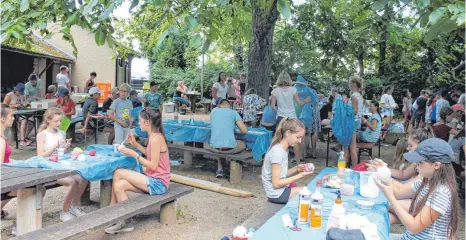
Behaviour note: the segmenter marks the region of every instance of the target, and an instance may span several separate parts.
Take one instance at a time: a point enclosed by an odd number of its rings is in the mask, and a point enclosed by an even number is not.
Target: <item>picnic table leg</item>
[[[14,134],[12,133],[11,135],[14,137],[16,145],[16,149],[20,148],[19,147],[18,134],[18,120],[16,116],[14,116],[13,129]]]
[[[329,155],[329,151],[330,137],[329,138],[330,134],[330,131],[328,131],[327,134],[327,148],[326,163],[326,167],[328,167]]]
[[[242,176],[242,166],[240,162],[236,161],[230,160],[230,182],[233,184],[240,183]]]
[[[100,208],[102,208],[109,205],[111,200],[112,192],[112,180],[101,180],[100,183]]]
[[[35,188],[23,189],[17,190],[17,235],[21,235],[38,229],[42,228],[42,214],[41,210],[42,206],[42,200],[44,188],[42,186],[38,186]]]
[[[97,137],[99,126],[99,122],[97,118],[96,128],[94,137],[95,141],[95,144],[97,144]]]
[[[160,222],[163,224],[172,225],[170,224],[175,224],[177,219],[176,212],[176,200],[163,204],[161,207],[160,214]]]
[[[193,156],[192,152],[190,151],[184,151],[184,161],[182,165],[180,166],[183,168],[190,168],[192,166]]]
[[[91,202],[90,197],[90,187],[91,183],[89,182],[83,194],[80,199],[80,205],[90,205]]]

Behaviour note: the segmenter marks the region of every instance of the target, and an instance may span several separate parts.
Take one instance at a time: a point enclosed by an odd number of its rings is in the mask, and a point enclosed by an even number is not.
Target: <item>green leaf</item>
[[[115,3],[113,3],[108,7],[110,8],[108,8],[99,16],[98,21],[102,21],[108,18],[111,13],[113,12],[115,5]]]
[[[456,22],[450,19],[442,19],[436,24],[432,26],[426,34],[424,38],[424,42],[428,43],[442,34],[447,34],[454,30],[458,28]]]
[[[12,30],[11,30],[11,35],[16,38],[18,39],[22,39],[24,37],[17,32],[18,31]]]
[[[65,23],[65,24],[70,25],[71,25],[75,24],[77,16],[78,12],[79,13],[77,10],[76,12],[69,16]]]
[[[27,0],[21,0],[20,8],[20,12],[22,12],[26,11],[29,7],[29,1]]]
[[[97,44],[97,45],[101,46],[105,44],[106,36],[106,32],[105,32],[100,28],[96,31],[95,36],[95,40]]]
[[[448,7],[448,9],[451,13],[456,14],[462,11],[464,12],[464,5],[462,10],[461,7],[459,5],[455,4],[449,4]]]
[[[462,15],[458,16],[458,19],[457,17],[456,22],[457,26],[460,26],[465,24],[465,17],[463,13]]]
[[[160,7],[164,5],[164,0],[153,0],[153,2],[156,7]]]
[[[113,38],[111,34],[108,34],[107,37],[107,41],[108,45],[110,48],[114,48]]]
[[[202,37],[198,34],[197,34],[191,38],[189,44],[190,47],[196,48],[201,46],[202,42]]]
[[[41,15],[43,12],[37,11],[34,12],[28,15],[29,18],[35,18]]]
[[[96,5],[98,2],[98,0],[91,0],[91,2],[84,7],[82,14],[85,15],[89,14]]]
[[[287,0],[278,0],[277,3],[277,8],[280,13],[285,19],[289,19],[289,18],[291,15],[291,11],[289,3]]]
[[[196,19],[190,15],[189,15],[185,17],[185,22],[186,28],[184,29],[189,30],[190,30],[196,27],[198,23]]]
[[[168,35],[168,30],[167,30],[163,32],[159,39],[157,43],[157,48],[159,48],[162,44],[164,40]]]
[[[373,8],[376,10],[380,10],[382,9],[388,4],[389,0],[378,0],[378,1],[374,3]]]
[[[217,7],[221,7],[225,5],[230,1],[228,0],[216,0],[216,3]]]
[[[179,34],[179,28],[175,25],[170,25],[168,29],[169,31],[169,32],[173,33],[177,35]]]
[[[129,11],[130,11],[139,4],[139,0],[133,0],[131,5],[129,9]]]
[[[433,25],[437,23],[439,19],[441,19],[442,18],[444,13],[445,13],[446,9],[445,7],[440,7],[433,11],[429,16],[429,23]]]
[[[421,10],[429,6],[430,4],[430,0],[419,0],[419,1],[418,5]]]
[[[44,22],[40,22],[38,26],[40,30],[42,30],[46,29],[47,24]]]
[[[208,40],[207,38],[204,43],[202,48],[201,53],[204,54],[208,51],[210,44],[209,38]]]

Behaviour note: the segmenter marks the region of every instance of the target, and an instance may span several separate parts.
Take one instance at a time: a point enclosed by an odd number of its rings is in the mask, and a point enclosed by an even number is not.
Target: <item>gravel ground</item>
[[[246,165],[243,169],[243,180],[240,184],[232,185],[225,179],[215,179],[216,162],[212,161],[195,159],[192,168],[185,170],[178,167],[172,167],[173,172],[182,175],[221,184],[224,186],[252,192],[256,195],[252,198],[240,198],[197,189],[193,193],[183,197],[178,202],[178,220],[176,225],[170,226],[160,224],[158,220],[160,210],[156,209],[134,217],[132,222],[135,226],[135,231],[119,235],[106,235],[102,229],[95,230],[77,239],[87,239],[91,240],[106,239],[159,239],[190,240],[219,239],[224,236],[230,236],[233,229],[242,223],[264,204],[266,199],[260,179],[260,168]],[[48,190],[44,199],[43,214],[43,225],[46,227],[59,222],[59,213],[62,207],[63,196],[66,189],[62,187]],[[1,239],[11,239],[10,233],[16,213],[16,200],[12,199],[6,207],[10,213],[8,217],[1,221],[2,230]],[[326,144],[318,141],[317,159],[306,159],[307,162],[313,162],[316,166],[316,173],[325,167]],[[86,213],[98,209],[99,193],[99,183],[94,181],[91,185],[91,199],[94,203],[83,208]],[[13,149],[12,159],[26,159],[35,155],[35,147],[20,147],[20,150]],[[382,146],[381,158],[390,163],[394,153],[394,146]],[[465,225],[463,208],[460,215],[459,231],[456,239],[465,239],[464,233]],[[330,165],[335,167],[337,157],[334,151],[330,151]],[[401,234],[404,230],[403,226],[392,226],[392,232]],[[106,143],[107,134],[100,134],[99,143]],[[297,183],[303,185],[311,181],[315,175],[314,175]],[[202,115],[196,115],[196,120],[208,120],[208,116]],[[183,155],[171,153],[171,160],[177,159]],[[72,144],[75,146],[84,147],[84,144]],[[182,116],[188,120],[190,116]],[[377,149],[374,154],[377,154]]]

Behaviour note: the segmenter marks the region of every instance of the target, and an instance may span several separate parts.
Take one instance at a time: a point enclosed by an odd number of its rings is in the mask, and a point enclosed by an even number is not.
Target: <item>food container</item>
[[[379,189],[375,183],[375,174],[372,172],[360,172],[360,195],[367,198],[377,198],[379,194]]]

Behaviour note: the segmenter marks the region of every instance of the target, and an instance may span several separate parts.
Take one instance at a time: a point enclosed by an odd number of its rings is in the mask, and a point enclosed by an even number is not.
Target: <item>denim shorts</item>
[[[167,188],[166,186],[160,179],[151,177],[150,176],[146,176],[147,182],[147,186],[150,195],[161,195],[166,193],[167,192]]]
[[[387,116],[391,117],[394,116],[394,110],[392,109],[383,109],[382,114],[383,117]]]

